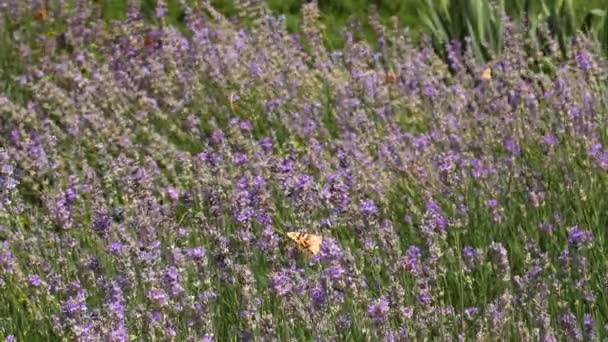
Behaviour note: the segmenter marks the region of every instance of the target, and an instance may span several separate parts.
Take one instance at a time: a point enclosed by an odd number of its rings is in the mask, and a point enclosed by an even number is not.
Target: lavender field
[[[318,9],[314,3],[302,7],[302,35],[289,34],[284,20],[257,6],[248,25],[225,17],[205,2],[185,8],[183,25],[168,24],[162,0],[149,19],[132,0],[123,21],[105,22],[95,1],[58,1],[46,11],[33,11],[29,1],[0,1],[0,246],[0,337],[10,341],[608,341],[608,62],[605,55],[589,37],[581,33],[569,42],[565,57],[552,36],[543,36],[544,48],[531,55],[525,26],[505,18],[504,51],[487,62],[475,61],[469,41],[451,43],[443,60],[428,39],[413,39],[406,29],[371,21],[378,37],[377,47],[355,38],[356,25],[344,29],[345,48],[330,51],[323,44]],[[322,236],[319,253],[306,253],[286,236],[293,231]]]

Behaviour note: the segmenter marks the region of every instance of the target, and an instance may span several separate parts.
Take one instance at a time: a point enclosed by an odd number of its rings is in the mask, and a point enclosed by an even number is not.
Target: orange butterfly
[[[387,72],[385,75],[385,83],[395,83],[397,80],[397,75],[395,73],[391,72]]]
[[[43,6],[38,6],[38,8],[34,11],[34,15],[33,15],[35,20],[41,22],[46,20],[48,16],[48,13],[45,7]]]
[[[152,35],[149,34],[144,37],[144,46],[145,46],[149,48],[159,48],[162,46],[162,42],[160,38],[152,36]]]
[[[491,68],[487,67],[489,68],[484,69],[484,71],[482,73],[481,78],[484,80],[491,80],[492,76],[492,72]]]
[[[299,232],[287,232],[287,236],[297,244],[300,249],[305,251],[309,254],[313,255],[317,254],[320,250],[320,246],[322,241],[322,237],[318,235],[311,234]]]

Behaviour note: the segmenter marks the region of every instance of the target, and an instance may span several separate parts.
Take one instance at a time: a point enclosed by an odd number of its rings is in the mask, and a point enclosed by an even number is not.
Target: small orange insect
[[[481,78],[484,80],[488,81],[492,79],[492,72],[491,68],[487,67],[489,68],[484,69],[484,70],[481,75]]]
[[[318,235],[301,232],[287,232],[287,237],[297,244],[298,248],[306,252],[310,255],[314,255],[320,252],[320,246],[322,242],[322,237]]]
[[[395,73],[391,72],[387,72],[385,75],[385,83],[395,83],[397,80],[397,75]]]
[[[45,7],[43,6],[38,6],[36,10],[34,12],[34,19],[37,21],[41,22],[46,21],[46,20],[48,17],[48,13]]]
[[[148,32],[144,37],[144,38],[143,42],[145,47],[158,49],[158,48],[162,47],[162,40],[159,34],[155,32]]]
[[[144,45],[147,47],[153,47],[156,43],[156,41],[151,37],[150,36],[146,36],[145,38],[144,36]]]

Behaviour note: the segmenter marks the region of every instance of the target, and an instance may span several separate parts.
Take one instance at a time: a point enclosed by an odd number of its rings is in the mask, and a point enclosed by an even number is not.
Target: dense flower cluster
[[[146,19],[132,0],[125,20],[107,25],[99,16],[96,2],[74,1],[73,9],[59,1],[47,20],[13,28],[11,44],[24,63],[0,97],[0,332],[8,341],[32,338],[92,341],[169,340],[181,341],[276,340],[495,340],[499,339],[556,340],[597,340],[608,335],[606,228],[608,217],[605,202],[608,162],[606,61],[582,35],[570,44],[571,56],[561,56],[548,36],[546,55],[529,58],[522,28],[509,23],[503,35],[507,50],[486,65],[476,65],[466,44],[449,44],[449,66],[436,56],[427,40],[415,45],[405,30],[383,26],[378,49],[356,40],[353,31],[345,32],[346,46],[338,51],[325,49],[317,26],[318,10],[314,3],[305,5],[301,37],[287,32],[284,20],[258,8],[249,26],[234,24],[206,4],[185,10],[184,28],[165,23],[166,3],[159,0],[151,19]],[[297,250],[285,236],[285,231],[310,231],[324,236],[319,254],[309,257]],[[15,16],[3,16],[6,27],[29,11],[8,1]],[[57,33],[52,21],[65,20],[64,32]],[[480,77],[489,66],[492,78]]]

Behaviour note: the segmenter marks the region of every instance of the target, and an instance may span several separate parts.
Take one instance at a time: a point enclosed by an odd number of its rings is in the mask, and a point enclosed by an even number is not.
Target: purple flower
[[[585,314],[583,317],[583,330],[586,336],[590,337],[590,338],[594,336],[595,335],[594,330],[595,330],[594,325],[593,317],[589,314]]]
[[[233,162],[237,165],[244,165],[249,161],[249,157],[244,153],[235,153],[233,157]]]
[[[13,167],[11,165],[5,164],[0,168],[0,173],[7,175],[11,175],[13,172]]]
[[[581,230],[578,226],[574,226],[569,229],[568,240],[569,245],[574,248],[581,247],[590,244],[593,240],[593,236],[591,231],[587,231]]]
[[[567,337],[572,340],[580,341],[583,339],[582,332],[579,328],[576,315],[569,311],[567,311],[559,316],[559,323],[561,327],[564,331]]]
[[[179,270],[174,266],[170,266],[165,270],[164,275],[164,280],[166,284],[171,285],[172,285],[178,282],[179,280],[180,275],[179,274]]]
[[[202,260],[205,255],[205,249],[202,247],[193,247],[195,248],[188,249],[186,253],[187,257],[194,261],[198,261]]]
[[[69,205],[70,204],[76,199],[77,195],[76,191],[74,189],[70,188],[65,191],[65,195],[66,201]]]
[[[263,150],[267,152],[271,150],[273,146],[273,143],[272,138],[268,137],[264,137],[259,143]]]
[[[335,239],[327,238],[323,238],[320,248],[320,253],[319,253],[313,257],[319,260],[324,262],[331,263],[339,260],[343,257],[343,252],[338,243]]]
[[[319,306],[323,305],[326,301],[326,293],[323,287],[316,285],[309,290],[309,295],[311,300],[314,305]]]
[[[557,338],[553,335],[550,333],[545,333],[540,339],[541,342],[558,342]]]
[[[510,281],[510,266],[508,256],[508,252],[501,243],[492,242],[489,248],[489,253],[496,272],[499,277],[504,281]]]
[[[603,149],[603,148],[602,144],[598,143],[591,144],[588,149],[588,154],[592,157],[596,157],[600,154]]]
[[[576,54],[575,59],[580,69],[586,72],[590,69],[591,65],[590,59],[588,54],[584,52],[580,52]]]
[[[431,200],[426,203],[426,209],[430,214],[437,215],[441,215],[441,209],[439,205],[436,201]]]
[[[162,289],[157,288],[153,288],[147,291],[147,298],[153,303],[159,307],[163,307],[168,305],[168,296],[166,292]]]
[[[377,299],[368,306],[367,313],[376,323],[380,323],[384,322],[387,317],[389,310],[389,303],[386,297],[382,296]]]
[[[474,320],[478,314],[479,313],[479,309],[476,307],[469,307],[464,310],[464,315],[467,320]]]
[[[12,252],[8,249],[4,249],[0,248],[0,272],[3,273],[12,273],[13,268],[15,260],[14,259]],[[8,247],[8,242],[5,241],[2,247]]]
[[[436,89],[431,85],[427,85],[426,87],[425,85],[423,92],[425,96],[430,97],[434,97],[437,93]]]
[[[165,13],[166,13],[166,9],[160,6],[157,6],[155,10],[155,15],[157,18],[161,18],[164,17]]]
[[[498,205],[498,201],[495,199],[488,199],[490,200],[486,200],[485,203],[486,206],[491,209],[496,209]]]
[[[271,291],[278,294],[279,296],[283,296],[289,293],[293,290],[293,284],[289,276],[284,272],[277,272],[272,275],[271,280]]]
[[[169,198],[173,201],[177,201],[179,197],[179,190],[173,187],[171,187],[167,189],[167,194]]]
[[[112,221],[112,219],[110,215],[104,212],[100,211],[96,211],[93,215],[92,230],[100,237],[105,238],[109,233],[110,228]]]
[[[553,232],[554,228],[552,224],[548,223],[540,223],[539,225],[539,229],[543,231],[547,234],[551,235]]]
[[[409,246],[406,252],[406,255],[401,258],[401,267],[407,271],[415,274],[420,271],[421,264],[420,259],[422,258],[422,254],[419,248],[415,246]]]
[[[155,312],[152,312],[148,315],[150,320],[150,321],[155,322],[160,322],[162,319],[162,313],[157,311],[153,311]]]
[[[124,323],[122,322],[118,322],[120,323],[114,325],[110,327],[109,332],[109,341],[114,342],[124,342],[128,341],[128,332]]]
[[[549,148],[550,148],[556,145],[557,144],[557,140],[555,136],[551,134],[547,134],[541,137],[541,143],[544,147]]]
[[[115,241],[106,247],[106,251],[110,254],[115,256],[119,256],[121,252],[122,246],[121,242]]]
[[[507,139],[504,143],[504,148],[508,151],[513,155],[519,155],[521,151],[519,146],[515,140],[511,139]]]
[[[336,265],[326,269],[324,273],[326,277],[333,281],[336,281],[342,278],[342,277],[345,273],[345,271],[343,267],[339,265]]]
[[[75,318],[86,312],[86,304],[82,298],[75,297],[71,297],[66,300],[62,302],[61,311],[66,317]]]
[[[471,272],[473,267],[475,266],[479,259],[479,254],[476,249],[470,246],[465,246],[462,251],[462,255],[464,260],[465,265],[465,270],[468,274],[469,273]]]
[[[36,287],[36,288],[40,286],[42,282],[41,281],[40,277],[37,275],[29,275],[28,278],[28,284],[32,287]]]
[[[470,262],[474,261],[477,257],[477,253],[475,249],[473,247],[469,246],[465,246],[463,249],[462,254],[465,261]]]
[[[369,216],[375,215],[377,212],[377,208],[373,200],[369,199],[365,200],[363,200],[360,205],[360,211],[362,215]]]
[[[244,120],[240,122],[239,126],[241,130],[245,132],[249,132],[252,130],[252,126],[250,121],[246,120]]]
[[[417,297],[418,302],[423,306],[429,307],[429,306],[432,302],[432,298],[430,293],[429,293],[428,289],[421,289],[418,294]]]
[[[343,313],[345,314],[340,314],[336,320],[335,324],[338,331],[345,331],[350,328],[352,321],[350,315],[347,313]]]
[[[5,342],[15,342],[18,340],[13,336],[15,335],[7,335],[5,338]]]

